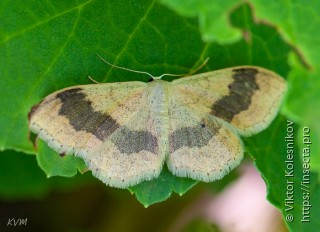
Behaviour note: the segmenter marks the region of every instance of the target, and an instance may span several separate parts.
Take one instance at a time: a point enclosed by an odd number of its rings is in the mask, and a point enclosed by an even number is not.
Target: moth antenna
[[[94,83],[99,84],[101,83],[95,80],[90,76],[88,74],[88,78]]]
[[[195,73],[201,69],[206,65],[210,58],[208,57],[207,57],[200,66],[198,66],[195,70],[191,71],[188,75],[191,75]]]
[[[98,54],[96,55],[104,62],[112,67],[125,70],[127,71],[131,71],[132,72],[144,74],[148,75],[152,78],[154,79],[158,79],[159,78],[155,77],[149,73],[144,71],[135,70],[127,68],[126,68],[112,64],[107,61],[104,59]]]
[[[167,74],[163,74],[158,77],[155,77],[155,79],[160,79],[164,76],[184,76],[187,74],[175,74],[165,73]]]
[[[168,73],[160,75],[161,76],[156,77],[149,73],[144,71],[135,70],[119,66],[112,64],[111,63],[107,61],[98,54],[96,55],[104,62],[112,67],[120,69],[137,73],[145,74],[149,76],[154,80],[156,80],[160,79],[165,76],[186,76],[191,75],[196,72],[200,70],[201,68],[205,66],[209,59],[209,57],[197,68],[191,72],[187,74],[172,74]],[[93,79],[90,76],[88,77],[91,79]],[[96,81],[93,82],[97,83]]]
[[[156,78],[160,79],[164,76],[189,76],[195,73],[205,66],[209,60],[211,58],[207,57],[201,65],[194,70],[187,74],[163,74],[160,76]]]

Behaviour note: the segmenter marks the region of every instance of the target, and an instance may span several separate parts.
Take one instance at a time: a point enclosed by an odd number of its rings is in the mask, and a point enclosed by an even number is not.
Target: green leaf
[[[166,5],[170,8],[185,16],[198,16],[200,32],[204,41],[215,41],[223,44],[232,43],[237,41],[241,38],[241,34],[240,30],[232,26],[229,19],[230,13],[239,2],[240,1],[234,0],[215,1],[205,0],[191,0],[187,1],[181,0],[161,0],[162,3]]]
[[[287,103],[284,109],[284,112],[296,121],[301,124],[301,131],[304,127],[310,129],[309,133],[311,145],[312,153],[312,157],[310,161],[311,169],[314,171],[320,172],[320,126],[318,125],[318,121],[320,117],[320,108],[318,103],[319,99],[320,77],[320,69],[313,72],[309,72],[305,67],[301,65],[298,58],[295,54],[291,54],[289,61],[292,68],[289,74],[290,86],[291,91],[288,94],[287,99]],[[300,131],[299,135],[299,140],[298,145],[302,148],[306,145],[303,142],[303,133],[304,132]],[[314,88],[315,85],[318,88]],[[305,94],[306,91],[309,94]],[[299,95],[299,98],[295,97]]]
[[[200,24],[202,35],[214,42],[225,43],[231,42],[223,36],[233,31],[232,35],[239,40],[241,36],[234,36],[240,32],[230,21],[230,13],[236,8],[248,2],[255,13],[256,20],[275,25],[284,39],[297,48],[307,63],[314,67],[319,63],[319,56],[320,38],[317,29],[320,23],[319,14],[317,10],[320,8],[320,1],[310,1],[292,0],[289,5],[288,2],[283,0],[278,1],[258,0],[243,1],[229,0],[212,1],[208,0],[191,0],[187,1],[179,0],[161,0],[162,3],[184,16],[197,16]],[[201,24],[205,22],[211,26],[207,28]]]
[[[283,117],[279,116],[268,129],[256,136],[245,140],[248,150],[254,159],[257,167],[268,186],[268,200],[282,211],[284,218],[291,231],[315,231],[320,225],[319,217],[320,213],[320,201],[318,200],[320,195],[320,184],[317,180],[317,175],[312,173],[308,176],[308,168],[303,168],[301,159],[302,151],[298,149],[296,140],[299,132],[297,125]],[[310,222],[302,222],[303,203],[308,204],[306,197],[310,197],[310,203],[313,207],[310,207]],[[294,217],[292,223],[285,219],[291,215]],[[293,157],[290,157],[290,150],[294,149]],[[302,185],[303,179],[305,177],[306,187]],[[291,131],[293,131],[293,138],[291,138]],[[310,184],[306,182],[308,177]],[[302,191],[303,187],[307,191]],[[288,200],[291,196],[293,200]],[[309,208],[305,205],[305,209]],[[291,210],[290,206],[294,207]]]
[[[177,194],[182,195],[195,185],[197,182],[193,180],[186,178],[180,178],[172,175],[165,166],[162,171],[159,177],[155,179],[148,181],[143,182],[135,186],[129,188],[130,191],[135,194],[138,200],[146,207],[150,206],[152,204],[163,201],[170,197],[171,193],[174,192],[179,193]]]
[[[53,149],[49,148],[47,144],[41,140],[39,140],[38,143],[38,152],[37,159],[38,163],[42,170],[46,173],[47,177],[58,176],[68,177],[72,177],[77,174],[77,171],[82,172],[84,172],[87,168],[83,160],[79,158],[72,155],[60,155],[52,150]]]

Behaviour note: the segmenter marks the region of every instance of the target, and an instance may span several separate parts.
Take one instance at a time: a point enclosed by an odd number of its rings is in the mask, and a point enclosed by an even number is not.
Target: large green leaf
[[[236,27],[245,29],[248,36],[243,40],[227,45],[221,45],[214,43],[203,43],[199,34],[196,20],[188,19],[177,15],[155,1],[105,1],[99,0],[66,2],[61,0],[48,2],[30,1],[26,3],[19,0],[9,4],[0,1],[0,9],[7,9],[0,12],[0,70],[2,91],[0,93],[0,120],[1,126],[0,149],[13,149],[31,153],[35,152],[28,138],[27,115],[31,107],[51,92],[69,86],[90,83],[87,74],[102,82],[138,80],[147,81],[148,77],[107,67],[96,55],[98,53],[114,64],[149,72],[155,75],[166,73],[187,73],[200,64],[207,57],[211,58],[203,71],[211,70],[244,64],[259,65],[275,71],[285,77],[290,72],[287,62],[290,49],[283,41],[275,29],[266,25],[253,23],[249,7],[239,7],[231,16],[231,20]],[[172,176],[165,168],[159,178],[130,188],[145,206],[164,200],[173,192],[184,193],[196,182]],[[46,161],[51,152],[40,152],[40,156]],[[237,32],[230,28],[229,33],[233,33],[232,39],[238,38]],[[41,166],[48,175],[53,171],[46,166]],[[77,163],[72,162],[67,165],[75,167],[72,171],[77,170]],[[57,169],[54,174],[65,176],[61,170]],[[61,164],[59,160],[53,162],[51,167]],[[268,159],[266,164],[271,166],[274,159]],[[272,139],[270,145],[276,145],[279,141]],[[230,7],[227,12],[219,11],[225,15],[230,15]],[[272,130],[268,130],[264,136],[272,135]],[[273,189],[273,182],[269,181],[269,189]],[[61,158],[56,153],[55,160]],[[224,33],[225,38],[230,34]],[[150,195],[152,191],[158,193]]]

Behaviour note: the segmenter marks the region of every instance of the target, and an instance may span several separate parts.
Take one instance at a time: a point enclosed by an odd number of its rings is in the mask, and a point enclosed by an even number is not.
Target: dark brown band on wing
[[[110,116],[94,110],[91,105],[92,105],[91,101],[87,100],[85,94],[81,92],[82,88],[76,88],[61,92],[56,96],[61,100],[62,104],[58,114],[65,116],[69,121],[71,126],[77,131],[83,130],[96,136],[99,140],[103,141],[115,131],[119,128],[119,130],[116,135],[112,138],[112,142],[117,146],[121,153],[130,154],[137,153],[143,150],[149,151],[155,154],[158,154],[158,143],[157,138],[147,131],[134,131],[124,126],[120,128],[120,125]]]
[[[61,92],[56,96],[61,100],[62,104],[58,114],[65,116],[69,121],[71,126],[77,131],[83,130],[96,136],[99,140],[103,141],[118,128],[119,128],[119,124],[110,116],[94,110],[91,105],[92,104],[89,100],[85,99],[86,95],[81,92],[82,88],[76,88]]]
[[[218,117],[228,122],[231,122],[234,116],[248,109],[252,101],[252,97],[259,88],[256,81],[256,74],[258,73],[257,69],[253,68],[242,68],[238,69],[231,70],[234,72],[233,77],[234,81],[228,86],[229,90],[229,95],[223,97],[217,101],[212,105],[210,114]]]
[[[117,130],[117,135],[113,137],[112,137],[111,141],[116,145],[121,152],[121,153],[130,154],[138,153],[143,150],[148,151],[154,154],[158,154],[158,141],[156,137],[149,132],[147,131],[138,131],[132,130],[126,127],[121,127],[118,132]]]
[[[169,141],[170,153],[172,153],[177,150],[183,147],[188,147],[192,148],[194,147],[198,147],[198,148],[206,146],[213,136],[218,133],[220,126],[218,125],[214,125],[208,121],[204,121],[194,127],[188,127],[180,128],[175,131],[169,135]]]

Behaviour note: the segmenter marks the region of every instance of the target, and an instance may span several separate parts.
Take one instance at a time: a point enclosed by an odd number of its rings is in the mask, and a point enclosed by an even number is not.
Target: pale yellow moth
[[[241,66],[180,78],[170,82],[156,78],[147,83],[137,81],[83,85],[66,88],[48,95],[42,102],[33,107],[29,115],[30,129],[47,142],[49,146],[59,153],[72,154],[82,158],[94,175],[108,185],[123,188],[138,184],[142,181],[156,178],[160,173],[165,161],[172,174],[181,177],[189,177],[193,179],[208,182],[220,179],[239,164],[243,156],[243,145],[239,136],[248,136],[258,133],[269,125],[277,113],[286,89],[286,83],[278,74],[262,68],[253,66]]]

